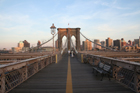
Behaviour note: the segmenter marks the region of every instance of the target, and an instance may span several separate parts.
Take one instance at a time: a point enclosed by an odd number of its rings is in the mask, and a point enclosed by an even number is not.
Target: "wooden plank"
[[[68,60],[66,55],[64,55],[62,59],[56,64],[54,63],[47,66],[47,67],[40,71],[32,77],[8,93],[28,93],[26,92],[40,93],[44,92],[51,93],[65,93],[66,91],[66,82],[67,76]],[[88,64],[84,64],[80,62],[76,59],[75,58],[71,58],[72,83],[73,87],[73,93],[115,93],[135,93],[129,89],[123,86],[123,85],[116,81],[112,79],[110,82],[107,77],[104,77],[103,81],[100,81],[100,75],[99,75],[96,77],[92,72],[92,66],[91,66]]]

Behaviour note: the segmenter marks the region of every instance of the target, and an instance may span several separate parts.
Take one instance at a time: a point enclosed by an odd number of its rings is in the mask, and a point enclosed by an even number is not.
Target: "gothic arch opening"
[[[66,36],[67,38],[67,47],[69,51],[71,47],[70,41],[71,37],[71,36],[75,36],[76,42],[76,48],[79,52],[80,48],[80,28],[60,28],[56,29],[58,30],[58,47],[60,51],[62,48],[62,40],[63,36]]]
[[[73,44],[72,46],[71,44],[71,47],[73,49],[75,47],[76,49],[76,39],[74,35],[70,37],[72,38],[71,39]],[[73,45],[75,46],[73,48]]]
[[[67,37],[64,35],[62,38],[62,49],[64,47],[66,42],[67,42]],[[67,45],[66,44],[66,46],[67,46]]]

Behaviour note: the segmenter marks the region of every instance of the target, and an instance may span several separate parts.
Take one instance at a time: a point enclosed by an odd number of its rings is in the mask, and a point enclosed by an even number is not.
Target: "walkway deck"
[[[68,58],[66,54],[65,56],[63,56],[62,60],[56,64],[54,63],[47,66],[47,67],[40,71],[32,77],[11,91],[9,92],[12,93],[65,93],[66,91],[67,72],[68,64]],[[100,76],[97,76],[93,75],[91,66],[87,64],[83,64],[79,62],[76,58],[71,58],[71,67],[72,79],[73,93],[135,93],[122,85],[116,81],[114,80],[109,81],[108,78],[105,77],[102,82],[101,80],[100,82]]]

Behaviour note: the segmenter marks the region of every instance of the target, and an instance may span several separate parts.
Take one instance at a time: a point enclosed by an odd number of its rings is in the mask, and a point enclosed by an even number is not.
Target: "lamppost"
[[[55,27],[53,23],[51,27],[50,26],[51,32],[51,33],[53,36],[53,54],[54,52],[54,36],[56,27]]]

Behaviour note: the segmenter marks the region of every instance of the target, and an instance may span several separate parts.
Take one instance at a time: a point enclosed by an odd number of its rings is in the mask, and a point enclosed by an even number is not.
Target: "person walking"
[[[70,50],[68,50],[68,55],[70,55]]]
[[[71,57],[74,57],[73,52],[72,50],[71,53]]]

